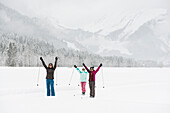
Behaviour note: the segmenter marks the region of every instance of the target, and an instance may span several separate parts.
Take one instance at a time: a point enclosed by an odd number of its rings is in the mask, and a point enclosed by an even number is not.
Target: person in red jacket
[[[96,74],[99,70],[102,65],[102,62],[96,70],[94,70],[94,67],[90,67],[90,71],[84,63],[83,64],[83,65],[88,72],[89,74],[89,81],[90,93],[90,97],[93,98],[95,97],[95,76]]]

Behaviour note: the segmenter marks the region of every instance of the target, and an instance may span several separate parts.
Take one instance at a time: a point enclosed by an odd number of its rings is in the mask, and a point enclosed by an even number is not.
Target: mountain
[[[68,43],[71,44],[70,43],[81,50],[86,50],[83,46],[73,40],[68,40],[72,38],[77,38],[75,37],[75,33],[77,37],[78,35],[78,33],[83,31],[77,30],[72,30],[61,26],[56,23],[54,23],[54,20],[47,18],[30,18],[26,16],[22,15],[16,11],[7,7],[2,4],[0,4],[0,33],[16,33],[20,35],[27,36],[34,38],[37,38],[48,42],[52,44],[57,48],[67,48],[65,49],[70,48],[70,46],[68,47]],[[74,49],[73,47],[72,49]]]
[[[88,45],[94,48],[96,48],[96,53],[106,56],[116,55],[123,56],[140,59],[150,60],[163,61],[167,62],[167,55],[169,55],[170,49],[170,36],[169,38],[170,30],[169,31],[170,27],[169,28],[170,23],[166,20],[167,11],[164,9],[154,9],[150,10],[146,10],[136,11],[132,13],[123,14],[119,16],[120,20],[115,24],[114,20],[117,20],[111,16],[113,15],[108,16],[94,25],[93,26],[97,29],[90,30],[99,35],[103,38],[99,38],[94,35],[93,40],[92,38],[89,42],[94,43],[96,43],[94,45],[90,44]],[[87,43],[84,44],[88,44],[88,42]]]
[[[166,19],[167,11],[164,9],[140,10],[140,11],[127,12],[117,16],[113,15],[115,14],[106,15],[103,17],[93,25],[89,25],[92,26],[83,29],[77,28],[79,29],[73,29],[65,27],[61,25],[54,19],[48,17],[46,18],[30,18],[21,14],[14,10],[7,7],[0,3],[0,35],[7,34],[16,34],[20,36],[41,40],[47,42],[52,45],[57,49],[61,49],[63,48],[67,50],[80,51],[85,51],[91,54],[97,54],[103,57],[108,56],[122,56],[127,58],[131,58],[139,60],[153,60],[159,62],[163,62],[165,63],[170,62],[169,58],[170,46],[170,37],[169,24]]]

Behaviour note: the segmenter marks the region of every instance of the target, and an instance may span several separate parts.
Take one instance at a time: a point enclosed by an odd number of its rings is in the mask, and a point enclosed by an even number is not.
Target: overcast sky
[[[75,28],[82,27],[88,24],[93,22],[95,20],[102,17],[103,15],[111,13],[112,14],[118,14],[125,11],[131,10],[145,9],[162,8],[167,9],[169,14],[170,8],[170,0],[0,0],[0,2],[7,6],[16,10],[22,14],[23,14],[30,17],[45,17],[54,18],[59,21],[59,23],[66,26]]]

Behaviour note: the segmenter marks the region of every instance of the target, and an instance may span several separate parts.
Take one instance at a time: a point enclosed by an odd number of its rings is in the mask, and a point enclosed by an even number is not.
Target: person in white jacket
[[[83,67],[81,72],[80,70],[75,64],[74,66],[78,71],[80,74],[80,79],[82,90],[82,95],[85,95],[86,90],[85,86],[86,87],[87,76],[88,72],[85,71],[85,67],[84,69]]]

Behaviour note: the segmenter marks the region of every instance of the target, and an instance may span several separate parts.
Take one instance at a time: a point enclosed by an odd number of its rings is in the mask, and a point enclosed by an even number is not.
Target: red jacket
[[[90,80],[90,73],[93,73],[93,81],[95,81],[95,76],[98,71],[99,71],[100,67],[100,66],[95,70],[91,71],[86,67],[88,66],[84,66],[88,72],[89,74],[89,82]]]

